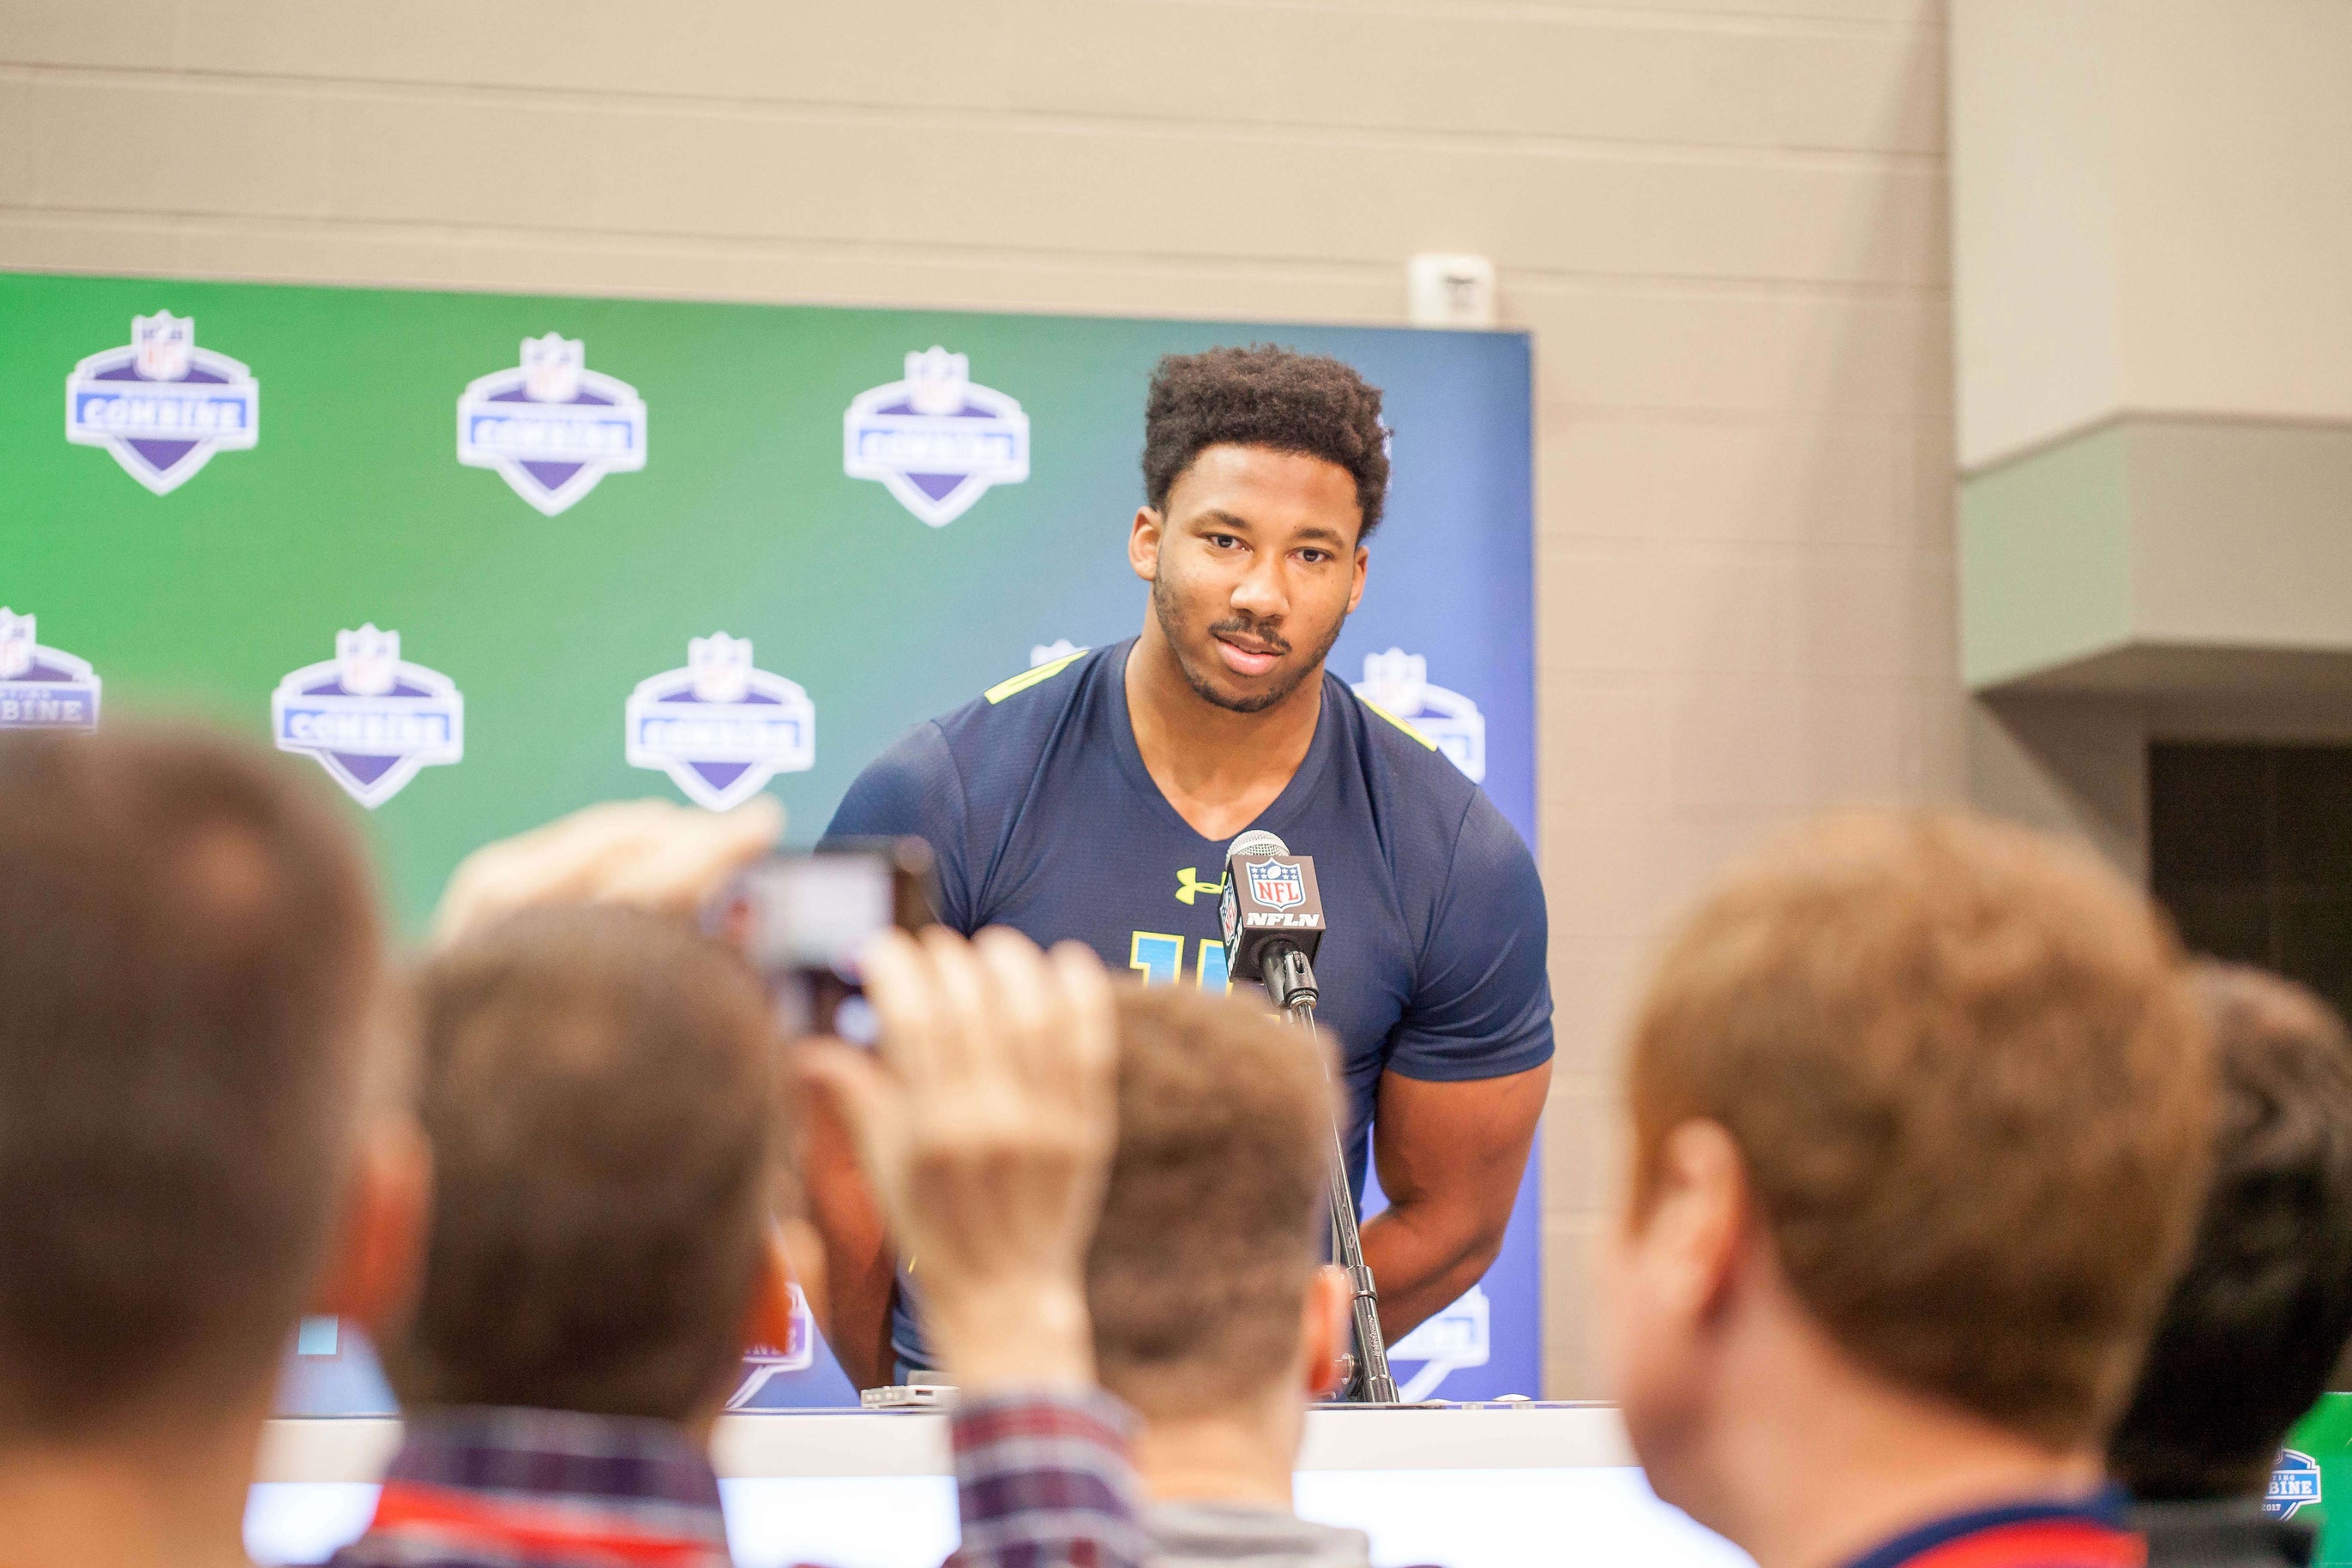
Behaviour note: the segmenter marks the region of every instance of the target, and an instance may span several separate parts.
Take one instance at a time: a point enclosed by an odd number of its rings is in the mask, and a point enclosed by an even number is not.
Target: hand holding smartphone
[[[787,1035],[826,1034],[857,1044],[871,1045],[877,1037],[876,1017],[866,1000],[860,957],[876,934],[885,929],[919,930],[936,922],[932,855],[924,840],[909,838],[851,841],[810,853],[770,855],[738,873],[706,912],[705,928],[737,944],[767,982]]]

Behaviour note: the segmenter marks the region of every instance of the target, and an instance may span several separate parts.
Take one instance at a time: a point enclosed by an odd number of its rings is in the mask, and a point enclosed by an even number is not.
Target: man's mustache
[[[1222,633],[1234,633],[1252,638],[1263,643],[1277,654],[1287,655],[1292,650],[1291,644],[1268,624],[1262,624],[1243,617],[1234,617],[1212,623],[1207,629],[1208,634],[1213,637]]]

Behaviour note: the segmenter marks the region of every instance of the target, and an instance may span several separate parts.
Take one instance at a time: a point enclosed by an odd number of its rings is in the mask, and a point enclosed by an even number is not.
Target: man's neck
[[[1147,1493],[1156,1502],[1178,1501],[1242,1503],[1288,1511],[1293,1507],[1292,1473],[1299,1440],[1299,1414],[1294,1410],[1287,1425],[1269,1412],[1262,1415],[1219,1415],[1171,1420],[1145,1419],[1133,1447],[1135,1468]]]
[[[2054,1451],[1947,1404],[1911,1394],[1846,1368],[1816,1368],[1805,1383],[1763,1391],[1746,1412],[1724,1412],[1714,1469],[1727,1480],[1725,1516],[1709,1521],[1748,1548],[1761,1568],[1833,1568],[1913,1529],[1955,1514],[2016,1502],[2082,1498],[2100,1486],[2103,1472],[2096,1454]]]
[[[120,1442],[68,1448],[13,1447],[0,1450],[0,1563],[20,1568],[247,1568],[242,1526],[258,1441],[260,1416],[171,1435],[150,1434]]]
[[[1277,798],[1307,757],[1319,719],[1323,685],[1319,667],[1281,702],[1255,714],[1233,711],[1204,699],[1192,688],[1153,616],[1148,615],[1144,631],[1128,655],[1123,683],[1137,747],[1148,773],[1178,813],[1203,837],[1221,841],[1241,831]]]

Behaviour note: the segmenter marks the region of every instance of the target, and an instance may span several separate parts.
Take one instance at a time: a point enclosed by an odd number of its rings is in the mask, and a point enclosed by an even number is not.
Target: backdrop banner
[[[1335,647],[1331,666],[1370,699],[1419,725],[1534,842],[1530,343],[1524,335],[302,287],[0,274],[0,727],[89,727],[128,711],[197,710],[315,761],[366,820],[399,919],[420,931],[442,882],[467,851],[592,801],[657,793],[719,808],[766,789],[786,804],[793,842],[813,841],[856,771],[908,727],[1035,664],[1135,632],[1147,598],[1127,565],[1148,375],[1161,354],[1263,341],[1339,356],[1384,390],[1394,477],[1362,604]],[[1540,1391],[1538,1176],[1531,1166],[1501,1257],[1478,1287],[1391,1351],[1408,1396],[1470,1399]],[[288,1413],[360,1414],[391,1407],[365,1347],[326,1320],[299,1335],[283,1397]],[[739,1408],[855,1403],[817,1335],[809,1331],[748,1366]]]

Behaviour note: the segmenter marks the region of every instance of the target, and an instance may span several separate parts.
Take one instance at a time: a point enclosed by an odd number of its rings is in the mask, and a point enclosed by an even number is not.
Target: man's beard
[[[1205,702],[1228,711],[1244,714],[1261,712],[1286,700],[1310,674],[1318,674],[1345,622],[1345,614],[1336,621],[1310,659],[1296,669],[1286,680],[1262,693],[1236,699],[1217,690],[1205,673],[1196,668],[1188,657],[1181,635],[1181,615],[1163,576],[1155,576],[1150,586],[1153,608],[1164,637],[1189,687]],[[1219,632],[1239,632],[1265,640],[1285,656],[1293,651],[1287,640],[1246,617],[1236,616],[1213,622],[1207,630],[1213,637]]]

